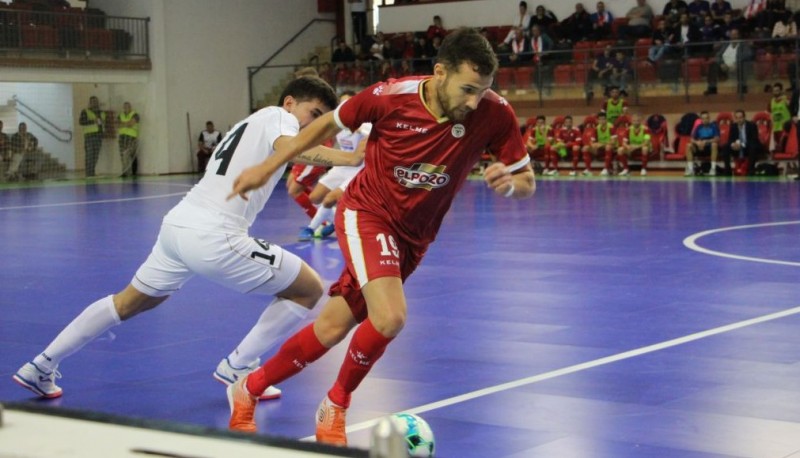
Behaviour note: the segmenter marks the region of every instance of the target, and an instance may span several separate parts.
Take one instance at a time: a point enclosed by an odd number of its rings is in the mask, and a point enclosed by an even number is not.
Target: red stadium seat
[[[654,83],[658,81],[656,70],[652,63],[645,60],[637,61],[636,68],[637,76],[640,83],[650,84]]]
[[[796,160],[798,156],[797,128],[795,123],[793,123],[791,129],[788,134],[786,142],[784,151],[776,151],[773,155],[773,160]]]
[[[758,112],[753,116],[753,121],[758,128],[759,136],[759,140],[762,144],[765,150],[769,150],[770,143],[772,138],[772,122],[770,113],[766,112]]]
[[[634,55],[637,60],[644,59],[648,58],[648,53],[649,49],[652,45],[653,42],[651,38],[641,38],[636,40],[635,45],[635,50]]]
[[[623,26],[628,25],[629,21],[628,17],[618,17],[613,20],[611,27],[611,32],[613,37],[619,37],[619,28]]]
[[[573,51],[573,61],[576,63],[588,63],[592,59],[591,50],[594,46],[594,42],[584,41],[580,41],[574,44]]]
[[[573,82],[573,69],[571,65],[565,65],[557,65],[554,70],[554,81],[556,85],[565,86],[570,86]]]
[[[795,62],[796,58],[793,52],[789,54],[784,54],[777,56],[776,63],[777,77],[783,79],[788,78],[788,67],[790,63]]]
[[[93,50],[110,51],[113,46],[112,34],[111,30],[105,29],[86,29],[84,37],[84,46],[88,49]]]
[[[727,145],[730,133],[731,126],[734,120],[732,113],[728,112],[720,112],[717,117],[716,120],[720,133],[720,145]]]
[[[584,85],[588,80],[588,73],[591,68],[591,64],[574,64],[573,72],[575,81],[577,84]]]
[[[690,82],[701,82],[703,79],[703,70],[706,64],[706,60],[703,58],[689,58],[683,65],[682,76],[687,77]]]
[[[514,69],[506,67],[502,67],[498,69],[495,80],[495,82],[499,90],[506,90],[511,88],[513,79]]]
[[[516,67],[514,71],[514,75],[515,87],[518,89],[523,89],[530,88],[532,83],[533,77],[533,72],[534,68],[528,66]]]
[[[773,54],[765,53],[757,56],[755,64],[755,78],[760,81],[772,79],[774,73],[775,63],[775,58]]]

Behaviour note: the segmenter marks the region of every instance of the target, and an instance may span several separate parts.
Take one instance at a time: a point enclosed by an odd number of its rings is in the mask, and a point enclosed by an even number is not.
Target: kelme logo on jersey
[[[446,166],[440,166],[422,163],[416,163],[410,167],[395,166],[394,173],[400,184],[408,188],[422,188],[429,191],[436,188],[440,188],[446,185],[450,180],[450,176],[444,172]]]

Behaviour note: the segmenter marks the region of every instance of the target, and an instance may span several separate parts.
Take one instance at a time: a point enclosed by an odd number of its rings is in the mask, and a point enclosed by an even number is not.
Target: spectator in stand
[[[580,154],[581,148],[581,133],[579,129],[573,126],[573,119],[570,115],[564,117],[564,124],[555,133],[554,140],[550,150],[550,161],[553,165],[547,176],[555,176],[559,175],[558,164],[559,158],[566,158],[569,154],[573,157]],[[574,176],[577,174],[574,169],[569,175]]]
[[[335,78],[335,74],[331,63],[327,62],[323,62],[320,67],[319,74],[320,77],[332,86],[334,86]]]
[[[442,40],[443,39],[438,36],[434,37],[431,44],[432,52],[434,56],[438,55],[438,52],[441,46]]]
[[[432,59],[436,57],[432,46],[427,42],[426,37],[423,35],[417,37],[417,43],[415,47],[414,59],[414,67],[415,73],[420,74],[420,72],[427,72],[432,71]]]
[[[27,124],[23,122],[18,125],[18,132],[12,135],[10,139],[11,159],[7,175],[8,181],[15,181],[20,179],[22,175],[31,175],[35,176],[38,172],[38,163],[20,173],[21,164],[26,157],[31,157],[36,153],[38,146],[38,139],[32,134],[27,131]]]
[[[732,175],[731,161],[731,157],[735,158],[737,170],[744,169],[747,175],[754,175],[755,171],[755,164],[763,149],[759,138],[758,129],[755,123],[746,119],[745,111],[738,109],[734,114],[734,124],[731,128],[728,140],[728,144],[724,146],[722,153],[724,164],[724,175]]]
[[[696,43],[700,42],[701,38],[699,27],[692,22],[688,14],[682,14],[679,19],[679,23],[676,29],[677,35],[677,48],[681,54],[688,53],[686,54],[693,55],[699,53]]]
[[[575,12],[568,17],[563,21],[559,25],[561,41],[573,43],[585,40],[592,35],[592,27],[591,16],[585,9],[583,4],[579,2],[575,4]]]
[[[731,12],[732,12],[732,7],[729,1],[725,0],[715,0],[710,6],[710,10],[711,16],[717,23],[721,23],[725,14]]]
[[[401,52],[402,56],[401,59],[413,59],[415,53],[416,39],[413,32],[406,32],[404,35],[404,43],[403,48]]]
[[[713,54],[714,48],[714,42],[717,41],[719,30],[717,25],[713,20],[711,16],[705,16],[703,19],[703,24],[699,27],[700,37],[700,42],[703,43],[695,47],[696,54],[704,55],[704,56]]]
[[[383,32],[378,31],[376,34],[369,49],[369,53],[368,60],[383,60],[384,58],[383,51],[384,53],[385,38]]]
[[[222,136],[220,132],[216,130],[213,122],[209,120],[206,123],[206,129],[200,133],[198,140],[198,150],[196,154],[198,161],[198,173],[204,173],[209,160],[213,151],[217,145],[222,140]]]
[[[392,62],[388,60],[383,60],[381,64],[377,78],[378,80],[385,81],[392,79],[397,78],[397,72],[392,64]]]
[[[791,13],[785,12],[775,23],[772,32],[772,38],[773,52],[776,54],[781,54],[788,48],[792,46],[797,35],[797,27],[794,21],[793,21]]]
[[[710,115],[708,111],[702,111],[700,114],[702,123],[696,127],[692,133],[692,139],[686,150],[686,157],[687,161],[686,165],[685,176],[692,176],[695,174],[694,169],[694,157],[698,155],[710,156],[711,160],[711,165],[709,175],[716,176],[716,164],[718,156],[720,133],[719,129],[716,123],[710,120]]]
[[[394,61],[402,58],[402,50],[398,48],[391,39],[385,39],[383,48],[382,52],[383,54],[383,59],[390,60]]]
[[[331,59],[334,64],[339,63],[349,63],[354,62],[356,57],[353,51],[346,42],[337,37],[337,47],[334,51]]]
[[[622,94],[627,96],[627,84],[633,75],[633,70],[630,59],[626,56],[624,51],[620,50],[617,50],[614,58],[611,62],[613,67],[611,72],[610,81],[612,85],[617,86]]]
[[[515,29],[520,27],[523,31],[527,31],[530,27],[531,15],[528,10],[528,6],[526,1],[520,1],[518,8],[518,12],[511,24],[512,28],[504,39],[500,47],[503,48],[509,48],[511,40],[514,39]]]
[[[550,171],[550,151],[553,134],[551,126],[546,125],[546,117],[539,115],[536,119],[536,124],[530,128],[525,137],[526,143],[526,148],[530,156],[532,161],[540,161],[544,162],[542,175],[548,175]]]
[[[790,102],[784,91],[782,83],[777,82],[772,85],[772,98],[767,108],[771,116],[773,135],[773,140],[776,150],[780,144],[786,123],[791,121],[790,106]]]
[[[607,89],[610,84],[610,79],[614,68],[612,61],[614,57],[611,45],[607,45],[602,54],[598,55],[593,61],[589,74],[589,88],[587,92],[587,99],[591,100],[593,96],[593,87],[594,83],[599,82],[603,87],[604,95],[607,91]]]
[[[741,22],[739,19],[735,18],[732,12],[724,13],[721,24],[719,26],[718,33],[719,39],[724,40],[730,40],[730,31],[733,29],[741,29]]]
[[[641,167],[640,176],[647,176],[647,165],[649,153],[652,149],[651,140],[651,136],[648,128],[642,124],[641,114],[635,113],[631,116],[631,125],[626,129],[618,133],[618,137],[620,146],[617,151],[617,157],[622,169],[619,175],[624,176],[629,175],[629,168],[628,164],[629,158],[634,154],[641,154]]]
[[[707,0],[693,0],[687,7],[687,11],[691,19],[695,24],[700,25],[703,23],[703,17],[711,15],[710,5]]]
[[[766,8],[760,12],[750,21],[753,26],[753,38],[769,38],[772,34],[775,24],[785,16],[788,12],[785,6],[785,1],[781,0],[768,0],[767,3]]]
[[[647,0],[637,0],[637,4],[629,10],[626,16],[628,19],[628,24],[619,28],[619,38],[623,40],[632,40],[649,36],[652,32],[651,25],[654,14]]]
[[[613,86],[609,88],[609,96],[601,108],[601,112],[605,113],[605,114],[609,123],[615,124],[617,119],[624,114],[627,114],[628,109],[627,102],[622,95],[619,87]]]
[[[529,49],[532,54],[532,61],[537,64],[545,63],[547,54],[553,47],[553,41],[541,27],[537,26],[532,26],[531,31],[530,45]]]
[[[518,66],[529,62],[531,58],[530,41],[526,39],[525,35],[521,28],[515,28],[514,32],[514,36],[511,42],[509,43],[510,47],[509,52],[504,59],[501,58],[501,63],[507,66]]]
[[[546,10],[544,6],[540,5],[536,7],[535,13],[531,18],[529,27],[532,34],[532,29],[537,26],[540,27],[544,34],[552,34],[554,28],[557,26],[558,22],[556,16],[550,11]]]
[[[589,152],[593,156],[602,157],[604,161],[604,167],[599,175],[606,176],[610,174],[616,141],[616,134],[612,123],[608,122],[605,112],[600,112],[597,116],[597,125],[593,132],[588,145],[584,145],[584,150]]]
[[[716,55],[715,60],[710,64],[708,75],[708,88],[704,94],[709,95],[717,94],[717,84],[720,74],[736,77],[738,93],[747,93],[746,81],[744,77],[744,64],[752,59],[752,49],[748,43],[739,41],[739,31],[736,29],[731,29],[731,39],[722,45]]]
[[[3,123],[0,119],[0,161],[5,162],[10,162],[10,140],[7,134],[2,132],[3,128]]]
[[[436,36],[442,39],[446,36],[447,32],[443,25],[441,17],[438,15],[433,16],[433,24],[429,26],[426,32],[427,39],[432,42]]]
[[[653,43],[648,52],[648,60],[652,63],[656,63],[667,53],[676,48],[672,48],[677,42],[677,35],[676,31],[668,26],[666,20],[660,19],[657,24],[652,36]]]
[[[597,11],[590,16],[592,22],[593,36],[594,39],[599,40],[605,39],[611,36],[611,28],[614,18],[610,12],[606,10],[604,2],[601,1],[596,4]]]
[[[687,13],[687,9],[688,5],[684,0],[669,0],[665,5],[662,11],[662,14],[667,21],[668,21],[670,25],[676,25],[679,21],[680,15]]]
[[[414,74],[410,60],[406,59],[405,59],[403,60],[402,60],[400,65],[400,69],[398,73],[398,77],[403,77],[410,76]]]

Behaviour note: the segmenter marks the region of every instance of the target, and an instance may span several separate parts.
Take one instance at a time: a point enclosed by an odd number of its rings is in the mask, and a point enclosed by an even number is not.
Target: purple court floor
[[[408,324],[357,392],[348,415],[351,445],[367,447],[370,421],[396,411],[412,411],[426,418],[435,432],[440,457],[593,457],[769,458],[800,457],[800,185],[789,181],[665,180],[634,178],[627,180],[539,180],[537,196],[520,203],[493,196],[481,182],[467,182],[422,265],[407,283]],[[162,216],[189,188],[196,176],[0,190],[0,402],[29,401],[52,406],[223,428],[227,428],[228,408],[223,387],[210,376],[217,363],[237,344],[270,298],[240,295],[197,277],[160,307],[121,325],[61,364],[63,398],[38,402],[10,380],[17,368],[38,353],[86,305],[125,286],[154,243]],[[261,403],[256,415],[262,433],[294,438],[313,436],[315,408],[335,378],[346,347],[339,346],[299,375],[283,383],[283,399]],[[343,266],[336,241],[296,243],[295,236],[306,217],[280,186],[250,232],[299,254],[331,282]]]

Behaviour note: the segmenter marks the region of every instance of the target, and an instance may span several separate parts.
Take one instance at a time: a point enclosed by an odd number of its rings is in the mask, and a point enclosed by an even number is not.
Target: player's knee
[[[160,297],[152,297],[140,292],[130,286],[112,297],[115,309],[121,320],[125,321],[141,313],[154,308],[167,299],[168,296]]]
[[[298,277],[290,287],[278,294],[278,296],[287,299],[300,305],[308,309],[312,309],[320,299],[324,293],[323,285],[319,276],[314,270],[304,264]]]
[[[336,205],[338,199],[330,194],[329,194],[327,195],[326,195],[322,202],[322,205],[326,208],[330,209]]]
[[[377,331],[382,335],[386,337],[393,337],[399,334],[403,329],[406,319],[406,314],[404,311],[396,310],[386,310],[385,312],[375,316],[370,316],[370,320]]]

